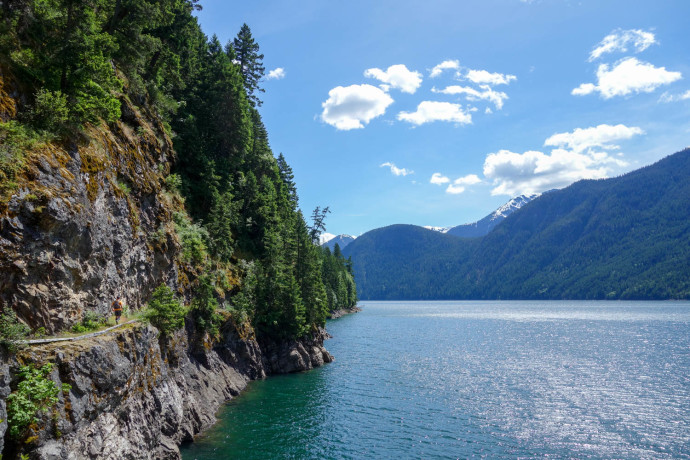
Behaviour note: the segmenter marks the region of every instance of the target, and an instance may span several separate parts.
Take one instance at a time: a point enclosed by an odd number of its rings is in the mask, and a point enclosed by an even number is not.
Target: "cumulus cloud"
[[[493,90],[489,85],[480,85],[481,91],[471,87],[465,87],[456,85],[452,85],[440,90],[432,87],[432,92],[454,95],[464,95],[469,101],[486,100],[494,104],[497,110],[501,110],[504,102],[508,97],[506,93]]]
[[[454,180],[452,184],[449,184],[446,190],[446,193],[453,194],[459,194],[464,192],[468,186],[480,183],[481,179],[475,174],[471,174]]]
[[[543,145],[548,146],[567,148],[576,152],[581,152],[592,147],[598,147],[610,150],[619,148],[618,145],[611,144],[611,142],[630,139],[636,135],[644,134],[644,131],[638,127],[629,127],[622,124],[614,125],[602,124],[595,127],[583,128],[577,128],[573,132],[557,133],[546,139]]]
[[[600,64],[597,71],[597,84],[585,83],[572,90],[571,95],[586,95],[598,91],[605,100],[617,96],[624,96],[632,93],[651,92],[660,86],[671,83],[682,78],[681,72],[666,71],[665,67],[656,67],[649,63],[642,62],[633,57],[629,57],[618,62],[612,68],[607,64]]]
[[[285,77],[286,73],[284,68],[279,67],[270,71],[269,71],[266,77],[267,80],[276,79],[281,79]]]
[[[578,128],[571,132],[554,134],[545,141],[544,145],[556,147],[549,153],[534,151],[519,153],[503,150],[487,155],[483,169],[484,176],[493,182],[492,195],[504,195],[515,196],[521,194],[542,192],[550,189],[563,187],[582,179],[597,179],[607,177],[615,168],[625,166],[626,162],[618,157],[612,156],[610,150],[617,150],[619,146],[610,143],[619,140],[625,140],[644,133],[640,128],[621,125],[602,125],[582,129]]]
[[[450,179],[448,177],[444,176],[440,173],[434,173],[431,178],[430,181],[431,184],[441,185],[450,182]]]
[[[380,167],[389,167],[392,174],[396,176],[406,176],[414,173],[414,171],[405,169],[406,168],[399,168],[394,164],[390,162],[386,162],[382,164],[381,163]]]
[[[461,124],[468,124],[472,123],[471,114],[467,111],[463,111],[461,104],[455,104],[446,102],[430,101],[422,101],[418,106],[416,112],[401,112],[397,115],[398,120],[406,121],[416,125],[420,125],[431,122],[438,121],[444,121],[453,122]]]
[[[410,70],[403,64],[389,66],[386,71],[376,68],[367,69],[363,74],[367,77],[374,78],[382,82],[385,92],[390,88],[395,88],[407,93],[414,94],[419,87],[422,81],[422,73]]]
[[[466,79],[471,81],[476,84],[496,85],[507,84],[518,78],[514,75],[496,73],[492,73],[485,70],[468,70],[464,77]],[[461,78],[463,76],[457,75]]]
[[[387,107],[394,102],[392,98],[379,88],[371,85],[364,84],[362,85],[352,85],[345,87],[339,86],[330,90],[328,99],[322,103],[323,111],[321,115],[322,120],[340,130],[361,129],[373,119],[384,114]]]
[[[644,51],[650,46],[657,43],[655,36],[652,32],[649,32],[638,29],[625,30],[617,29],[605,37],[601,42],[597,44],[591,52],[588,60],[591,62],[599,58],[604,54],[616,52],[628,52],[629,46],[637,53]]]
[[[440,76],[444,70],[451,69],[459,70],[459,60],[446,60],[439,64],[434,67],[431,71],[429,77],[434,78]]]
[[[690,100],[690,90],[689,90],[681,94],[672,95],[667,92],[663,93],[660,97],[659,101],[666,103],[675,102],[685,100]]]

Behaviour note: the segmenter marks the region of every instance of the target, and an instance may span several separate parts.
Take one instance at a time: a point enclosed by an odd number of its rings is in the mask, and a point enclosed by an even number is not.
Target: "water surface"
[[[690,302],[525,302],[363,302],[363,311],[328,323],[328,329],[334,337],[325,344],[337,361],[314,371],[253,382],[248,390],[220,410],[218,424],[183,450],[183,459],[372,458],[523,458],[527,457],[630,458],[690,458]]]

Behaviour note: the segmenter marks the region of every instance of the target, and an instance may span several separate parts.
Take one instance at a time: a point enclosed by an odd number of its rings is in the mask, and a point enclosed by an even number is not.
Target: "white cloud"
[[[543,192],[550,189],[564,187],[578,180],[585,179],[596,179],[608,177],[611,172],[628,164],[617,154],[614,158],[609,151],[619,149],[617,145],[609,144],[613,141],[629,139],[636,135],[645,134],[640,128],[621,125],[603,125],[582,129],[578,128],[571,132],[554,134],[545,141],[544,145],[556,147],[549,154],[538,151],[528,151],[521,154],[505,150],[487,155],[484,164],[483,172],[485,177],[493,182],[492,195],[505,195],[514,196],[522,194]]]
[[[672,95],[667,92],[663,93],[660,97],[659,102],[662,102],[667,103],[685,100],[690,100],[690,90],[687,91],[681,94]]]
[[[364,76],[374,78],[380,81],[385,85],[383,90],[387,91],[389,87],[395,88],[407,93],[413,94],[419,87],[422,81],[422,74],[416,71],[411,71],[403,64],[389,66],[386,71],[376,68],[367,69],[364,73]]]
[[[472,123],[471,113],[462,110],[462,105],[445,102],[429,101],[422,101],[418,106],[416,112],[401,112],[397,115],[398,120],[406,121],[417,125],[421,125],[429,122],[440,121],[445,121],[454,122],[462,124],[468,124]]]
[[[459,60],[446,60],[439,64],[434,67],[431,71],[429,77],[434,78],[440,76],[444,70],[451,69],[455,69],[455,70],[459,69]]]
[[[590,83],[585,83],[572,90],[571,95],[587,95],[597,90],[604,99],[609,99],[615,96],[624,96],[632,93],[651,92],[662,85],[671,83],[682,78],[681,72],[668,71],[663,67],[656,67],[649,63],[642,62],[633,57],[629,57],[617,62],[612,69],[608,64],[600,64],[597,71],[597,85]]]
[[[549,137],[544,143],[545,146],[549,146],[567,148],[576,152],[581,152],[592,147],[598,147],[609,150],[620,148],[616,145],[609,144],[610,142],[629,139],[636,135],[644,134],[644,131],[638,127],[628,127],[622,124],[614,125],[602,124],[595,127],[583,128],[577,128],[573,132],[557,133]]]
[[[442,90],[437,90],[436,88],[432,88],[432,92],[454,95],[460,95],[464,94],[467,99],[471,101],[485,100],[492,102],[497,110],[501,110],[504,102],[508,97],[507,93],[493,90],[489,85],[480,85],[481,91],[474,88],[455,85],[449,86]]]
[[[606,53],[621,52],[628,52],[628,47],[632,46],[635,52],[639,53],[645,50],[650,46],[657,43],[655,36],[652,32],[649,32],[638,29],[625,30],[617,29],[607,36],[592,50],[588,59],[590,62],[597,59]]]
[[[322,103],[323,111],[321,115],[322,120],[340,130],[347,130],[363,128],[370,120],[384,114],[387,107],[394,102],[390,96],[380,89],[374,86],[365,84],[361,85],[353,85],[346,87],[339,86],[330,90],[328,99]]]
[[[386,162],[382,164],[381,163],[380,167],[389,167],[392,174],[396,176],[406,176],[414,173],[414,171],[405,169],[406,168],[399,168],[394,164],[390,162]]]
[[[269,71],[266,77],[267,80],[276,79],[281,79],[285,77],[286,73],[284,68],[279,67],[270,71]]]
[[[441,185],[450,182],[450,179],[448,177],[444,176],[440,173],[434,173],[431,178],[430,181],[431,184]]]
[[[492,73],[485,70],[469,70],[464,77],[476,84],[485,84],[492,85],[509,84],[513,80],[518,78],[514,75],[496,73]]]
[[[459,194],[464,192],[468,186],[480,183],[481,179],[475,174],[471,174],[457,179],[451,184],[449,184],[446,190],[446,193],[453,194]]]

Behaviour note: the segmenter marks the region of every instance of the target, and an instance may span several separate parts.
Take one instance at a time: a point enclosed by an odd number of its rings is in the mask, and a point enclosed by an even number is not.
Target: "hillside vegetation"
[[[234,39],[225,44],[203,33],[193,13],[199,0],[19,0],[0,4],[0,190],[7,267],[15,266],[22,255],[12,239],[17,232],[13,219],[27,201],[45,202],[37,213],[45,213],[42,221],[26,219],[24,234],[41,239],[55,229],[44,223],[57,220],[51,203],[57,192],[46,189],[51,176],[38,166],[47,162],[62,172],[65,202],[75,195],[79,206],[73,213],[89,208],[92,218],[115,224],[124,220],[142,256],[108,269],[107,254],[99,268],[75,275],[66,268],[63,281],[38,272],[23,293],[16,289],[17,280],[28,280],[24,267],[7,269],[0,306],[14,309],[25,323],[53,330],[62,299],[50,299],[51,287],[60,281],[82,310],[99,309],[128,282],[130,301],[138,307],[150,298],[152,279],[163,281],[191,301],[191,313],[197,325],[213,331],[220,320],[218,312],[225,309],[239,321],[249,320],[260,335],[278,338],[300,337],[323,325],[329,309],[353,306],[356,300],[351,266],[316,246],[325,215],[317,210],[314,222],[308,225],[299,208],[293,173],[281,153],[276,159],[270,147],[267,132],[259,115],[263,57],[246,23]],[[67,256],[85,246],[76,263],[89,263],[96,255],[86,222],[79,241],[70,245],[63,234],[49,238]],[[154,276],[145,270],[164,254],[173,255],[176,262]],[[79,320],[80,309],[59,317],[61,328]],[[107,252],[129,243],[111,240],[101,248]],[[116,279],[105,292],[98,289],[106,275]],[[121,143],[127,154],[119,159],[114,153]],[[123,173],[125,163],[133,174]],[[40,196],[32,190],[43,186]],[[37,292],[27,300],[26,291]],[[128,212],[117,211],[124,204]]]
[[[690,150],[686,149],[649,166],[617,178],[580,181],[566,188],[543,195],[513,213],[485,237],[465,240],[413,226],[391,226],[366,233],[345,248],[344,253],[351,256],[356,268],[355,275],[361,297],[367,299],[690,299]]]

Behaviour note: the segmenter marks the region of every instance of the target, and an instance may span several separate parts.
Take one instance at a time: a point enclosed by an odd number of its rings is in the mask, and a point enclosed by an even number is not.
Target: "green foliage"
[[[217,312],[218,302],[216,298],[214,286],[209,275],[203,275],[198,280],[198,285],[194,291],[194,297],[192,301],[190,310],[197,327],[201,330],[206,331],[212,336],[217,336],[219,333],[219,327],[222,319]]]
[[[60,391],[67,392],[72,388],[69,384],[64,384],[60,387],[48,378],[53,368],[53,364],[46,364],[39,368],[31,366],[22,366],[18,374],[20,380],[15,391],[10,394],[7,398],[8,431],[10,436],[15,439],[21,438],[29,426],[39,422],[39,413],[46,413],[57,404]]]
[[[185,213],[179,212],[174,214],[175,229],[182,246],[182,258],[183,262],[192,264],[198,266],[204,266],[208,258],[208,245],[209,235],[206,229],[199,225],[193,223]]]
[[[245,89],[252,106],[256,105],[261,106],[262,102],[254,92],[265,92],[265,90],[259,87],[259,82],[263,77],[265,69],[262,62],[264,55],[259,53],[259,46],[253,38],[249,26],[245,23],[234,40],[232,46],[236,60],[239,64],[243,79]]]
[[[179,174],[169,174],[165,179],[165,183],[168,190],[175,192],[179,192],[181,188],[182,184],[182,180]]]
[[[27,339],[30,331],[29,327],[19,321],[14,311],[9,309],[8,309],[0,315],[0,345],[1,345],[11,352],[15,352],[24,345],[20,342]]]
[[[76,333],[82,333],[96,330],[106,325],[107,323],[107,319],[105,316],[92,311],[85,311],[81,322],[76,324],[72,326],[72,331]]]
[[[67,97],[60,90],[52,91],[42,88],[35,94],[34,105],[30,113],[30,119],[35,127],[52,132],[56,132],[60,131],[68,120],[69,114],[69,110],[67,106]]]
[[[194,14],[198,0],[28,0],[0,6],[0,53],[5,67],[35,99],[21,108],[17,119],[31,122],[36,129],[67,135],[85,123],[112,122],[120,118],[120,99],[125,98],[141,108],[140,113],[156,115],[174,139],[176,170],[165,179],[167,191],[183,195],[186,210],[174,215],[175,232],[181,245],[181,262],[191,265],[200,274],[214,267],[235,264],[245,268],[242,288],[229,299],[235,313],[249,319],[259,334],[290,338],[301,336],[324,324],[329,304],[322,269],[322,256],[312,237],[322,230],[327,209],[318,213],[319,220],[309,229],[299,209],[293,173],[282,154],[277,161],[270,147],[267,131],[256,108],[261,105],[259,84],[265,71],[262,55],[249,27],[245,23],[234,40],[223,46],[217,38],[204,35]],[[0,125],[0,142],[0,159],[0,192],[16,189],[18,175],[32,131],[11,123]],[[197,326],[213,332],[217,329],[215,289],[220,287],[202,276],[192,308]],[[178,301],[154,298],[149,311],[151,318],[167,318],[154,312],[164,307],[177,312]],[[154,243],[165,244],[167,229],[162,226],[148,238]],[[345,291],[339,286],[330,289],[337,304],[345,299]],[[130,193],[128,185],[121,183],[113,185],[125,193]],[[140,136],[147,130],[134,126]],[[172,326],[162,324],[162,332]]]
[[[17,186],[16,180],[19,173],[24,167],[27,153],[49,139],[44,133],[40,133],[27,126],[13,120],[6,122],[0,122],[0,195],[2,195],[15,190]]]
[[[187,309],[183,305],[170,288],[163,284],[154,291],[146,309],[143,314],[144,318],[160,331],[162,335],[168,335],[174,331],[184,326],[184,320],[187,313]]]

